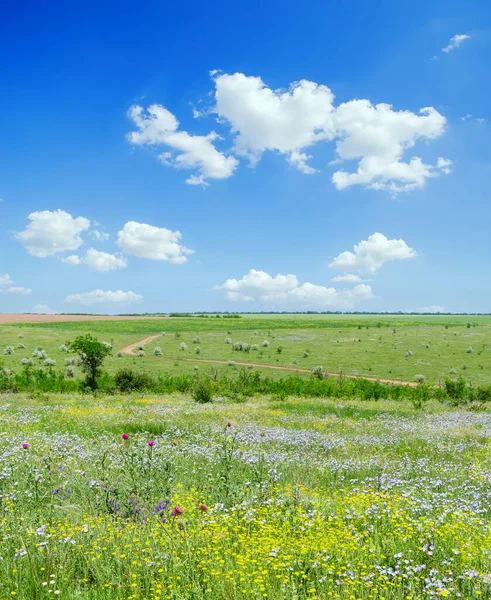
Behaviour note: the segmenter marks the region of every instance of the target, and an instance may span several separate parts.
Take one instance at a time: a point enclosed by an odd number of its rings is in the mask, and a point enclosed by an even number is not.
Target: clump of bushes
[[[13,355],[15,351],[14,350],[13,346],[7,346],[4,351],[4,354],[7,355]]]
[[[414,381],[419,384],[423,384],[425,381],[425,376],[421,374],[418,374],[414,376]]]
[[[45,366],[49,367],[53,367],[56,365],[56,361],[54,359],[48,358],[44,361]]]
[[[232,344],[232,341],[230,337],[226,337],[225,340],[225,344]]]
[[[201,350],[200,346],[197,346],[195,349],[195,353],[198,354],[200,354]]]
[[[33,363],[32,359],[28,358],[22,358],[21,361],[21,365],[26,366],[32,366],[33,364]]]
[[[407,357],[409,357],[413,355],[413,352],[410,350],[408,350],[405,355]]]
[[[139,391],[151,390],[154,386],[154,381],[148,374],[140,372],[128,368],[117,370],[114,379],[114,383],[117,391],[124,393]]]
[[[201,404],[207,403],[211,403],[213,400],[213,385],[209,378],[198,378],[195,384],[192,389],[191,394],[194,401]]]
[[[473,353],[473,350],[472,346],[470,346],[466,349],[466,353]]]
[[[312,376],[317,379],[323,379],[324,377],[324,369],[321,365],[314,367],[311,372]]]
[[[70,365],[69,364],[66,368],[65,373],[66,377],[70,378],[74,378],[75,376],[75,370],[74,366]]]
[[[22,343],[18,343],[17,345],[17,349],[24,349],[27,347]]]
[[[263,347],[269,347],[270,343],[268,340],[264,340],[261,345]]]
[[[186,343],[182,342],[181,342],[179,346],[180,350],[182,351],[186,351],[187,349],[188,348]]]
[[[199,344],[200,342],[200,338],[199,336],[195,336],[197,337],[193,338],[193,343],[195,344]]]
[[[154,349],[153,354],[156,356],[162,356],[162,351],[159,345]]]
[[[69,352],[69,348],[64,344],[61,344],[59,347],[59,351],[63,353],[67,353]]]

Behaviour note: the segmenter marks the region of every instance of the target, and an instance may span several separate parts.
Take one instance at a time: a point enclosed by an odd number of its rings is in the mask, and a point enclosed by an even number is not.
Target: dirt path
[[[324,371],[324,375],[335,377],[343,377],[351,379],[364,379],[370,381],[384,383],[388,384],[405,385],[415,388],[418,384],[414,382],[373,377],[348,374],[343,374]],[[234,365],[245,366],[249,366],[261,368],[284,371],[306,373],[311,373],[311,369],[305,369],[292,367],[271,365],[256,363],[234,361]],[[147,337],[137,342],[131,344],[121,349],[121,352],[128,355],[133,355],[133,351],[140,345],[144,345],[158,338],[161,334]],[[230,361],[209,359],[198,359],[182,358],[172,359],[169,357],[163,357],[169,360],[177,360],[197,363],[218,364],[227,365]]]
[[[149,336],[139,341],[133,343],[126,346],[120,350],[123,354],[132,355],[133,355],[133,351],[141,345],[143,345],[147,344],[160,337],[161,337],[161,334],[157,334],[155,335]]]

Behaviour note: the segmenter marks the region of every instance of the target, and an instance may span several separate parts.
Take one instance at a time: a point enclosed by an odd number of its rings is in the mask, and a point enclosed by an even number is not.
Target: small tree
[[[72,342],[68,344],[71,351],[76,352],[79,356],[82,370],[86,375],[86,384],[93,390],[97,389],[97,378],[100,374],[104,359],[111,354],[111,348],[106,345],[90,334],[78,337]]]

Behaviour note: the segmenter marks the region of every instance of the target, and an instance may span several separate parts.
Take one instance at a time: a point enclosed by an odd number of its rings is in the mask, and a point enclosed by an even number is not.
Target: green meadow
[[[31,324],[0,326],[0,359],[5,367],[16,372],[22,368],[22,358],[31,358],[34,350],[40,345],[57,365],[53,368],[64,371],[67,354],[59,348],[80,334],[89,332],[113,345],[113,354],[105,363],[110,374],[123,367],[131,367],[153,375],[191,373],[198,367],[202,372],[212,368],[232,373],[237,369],[237,362],[272,367],[268,374],[289,374],[279,367],[311,372],[315,366],[321,366],[329,373],[411,381],[418,375],[423,375],[428,383],[438,383],[447,378],[462,378],[478,386],[491,384],[491,316],[356,315],[246,315],[241,318],[177,318],[157,320],[111,321]],[[117,356],[119,349],[152,335],[160,335],[138,354],[138,349],[130,356]],[[248,351],[234,350],[235,342],[242,342],[249,346]],[[8,345],[14,349],[14,354],[3,354]],[[42,366],[42,361],[33,358],[34,365]],[[210,363],[206,361],[223,361],[223,365]],[[153,354],[158,346],[162,355]]]

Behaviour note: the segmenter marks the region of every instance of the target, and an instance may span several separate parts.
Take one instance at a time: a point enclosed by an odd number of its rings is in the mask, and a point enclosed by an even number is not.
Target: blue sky
[[[74,7],[61,2],[11,4],[3,9],[0,36],[1,75],[0,201],[0,312],[49,311],[104,313],[219,310],[411,310],[434,307],[450,311],[489,312],[491,292],[490,262],[491,116],[490,112],[491,6],[488,1],[337,2],[183,3],[145,2],[90,2]]]

